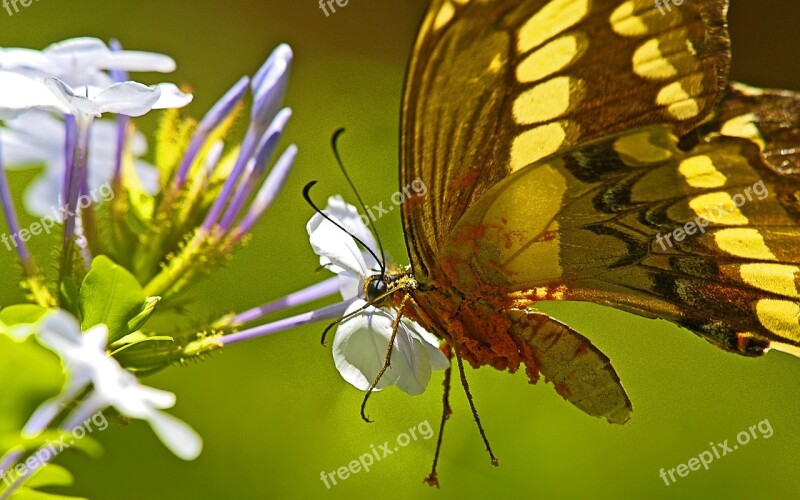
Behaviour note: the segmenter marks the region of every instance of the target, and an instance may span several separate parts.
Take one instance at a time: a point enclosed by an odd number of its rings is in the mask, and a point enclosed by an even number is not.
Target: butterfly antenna
[[[310,199],[310,189],[318,182],[315,180],[308,183],[303,189],[303,196],[306,201],[314,210],[317,213],[347,234],[364,247],[377,262],[382,262],[371,248],[341,225],[326,214]],[[382,272],[385,268],[382,263]]]
[[[452,414],[452,410],[449,403],[449,397],[451,385],[451,367],[448,367],[445,371],[443,383],[444,388],[442,401],[443,403],[442,414],[435,453],[433,461],[431,473],[424,481],[427,485],[439,488],[439,483],[438,479],[437,466],[443,440],[443,434],[446,422]],[[448,360],[452,360],[452,352],[448,343],[446,343],[447,356]]]
[[[463,361],[459,353],[457,340],[453,338],[452,344],[460,374],[461,384],[465,391],[475,421],[478,427],[479,432],[483,440],[490,457],[492,465],[496,466],[500,465],[497,459],[494,455],[482,424],[470,390],[463,365]]]
[[[351,179],[343,164],[339,151],[338,144],[340,137],[346,130],[345,128],[340,128],[334,132],[331,141],[334,154],[336,161],[340,168],[344,176],[356,197],[361,207],[366,207],[366,206],[355,185]],[[370,228],[375,236],[379,249],[380,256],[384,256],[384,252],[381,240],[378,232],[371,217],[367,217]],[[380,263],[381,269],[381,277],[384,278],[386,271],[386,266],[385,261],[382,257],[381,259],[375,259]]]

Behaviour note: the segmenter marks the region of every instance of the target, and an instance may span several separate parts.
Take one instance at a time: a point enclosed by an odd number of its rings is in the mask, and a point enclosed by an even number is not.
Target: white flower
[[[14,72],[0,70],[0,120],[7,120],[12,119],[31,110],[36,109],[64,114],[70,113],[69,108],[62,102],[41,82]]]
[[[0,119],[8,120],[35,109],[73,115],[97,117],[107,112],[116,113],[134,117],[143,115],[152,109],[180,108],[192,101],[192,95],[181,92],[174,84],[166,83],[150,86],[131,81],[113,83],[107,86],[84,85],[74,88],[59,79],[50,77],[43,81],[13,72],[0,70]]]
[[[121,50],[113,51],[101,40],[96,38],[83,37],[70,39],[50,45],[41,51],[22,48],[0,48],[0,69],[9,70],[24,74],[30,77],[42,79],[49,77],[55,77],[74,87],[84,85],[106,87],[113,83],[111,78],[104,70],[173,72],[176,66],[173,59],[165,55],[147,52]]]
[[[315,253],[320,256],[320,264],[338,276],[341,294],[345,300],[363,295],[363,280],[368,276],[380,272],[380,266],[370,252],[361,251],[354,239],[319,214],[315,214],[310,220],[307,225],[311,245]],[[377,251],[377,245],[373,236],[361,219],[355,207],[346,203],[340,196],[331,196],[324,212],[371,249]]]
[[[361,313],[341,323],[337,328],[332,348],[335,365],[344,379],[360,390],[367,390],[383,366],[386,351],[398,311],[389,307],[378,308],[370,305]],[[319,214],[315,214],[307,226],[312,248],[320,256],[320,264],[338,275],[343,299],[353,301],[345,313],[345,317],[365,306],[364,285],[366,280],[380,272],[379,266],[372,255],[361,251],[353,237],[338,228]],[[449,361],[437,347],[438,343],[435,337],[413,321],[404,318],[400,321],[393,345],[390,365],[384,373],[374,390],[378,390],[395,385],[412,396],[424,392],[431,377],[432,370],[442,370],[449,367]],[[374,251],[378,248],[373,237],[353,206],[346,204],[340,196],[331,197],[324,212]]]
[[[187,460],[195,459],[202,451],[202,441],[199,435],[185,423],[161,411],[175,405],[175,394],[141,385],[134,375],[127,371],[105,352],[108,330],[103,324],[82,333],[79,324],[68,312],[60,311],[49,315],[43,322],[39,336],[40,342],[61,357],[68,380],[62,393],[38,408],[26,427],[25,432],[29,434],[44,421],[49,421],[61,411],[61,405],[75,398],[91,384],[93,391],[81,405],[91,414],[109,405],[128,417],[146,420],[163,443],[178,457]]]
[[[64,82],[56,78],[47,78],[43,83],[60,102],[68,108],[73,115],[86,115],[98,117],[107,112],[121,114],[133,117],[141,116],[154,109],[180,108],[191,102],[193,96],[182,92],[172,83],[163,83],[152,86],[147,86],[137,82],[130,81],[114,83],[106,87],[86,85],[73,88]],[[2,89],[2,80],[0,80],[0,89]]]
[[[340,324],[336,332],[332,348],[335,365],[344,379],[357,388],[363,391],[367,390],[383,365],[388,344],[397,315],[397,310],[388,307],[380,308],[368,306],[364,312]],[[438,343],[435,337],[413,321],[403,318],[399,323],[393,346],[390,365],[384,373],[376,386],[375,391],[394,385],[410,395],[416,395],[424,392],[431,378],[432,370],[442,370],[448,368],[450,363],[441,351],[436,347]],[[353,313],[365,305],[366,301],[359,299],[352,303],[344,315]]]
[[[34,111],[5,122],[5,127],[0,128],[0,146],[5,166],[8,170],[44,166],[44,172],[32,182],[25,192],[24,204],[28,212],[37,216],[52,215],[53,208],[62,206],[61,194],[65,165],[65,129],[63,121],[46,112]],[[113,176],[117,150],[117,137],[118,126],[115,120],[98,120],[92,125],[88,163],[90,192],[111,181]],[[138,131],[128,139],[126,146],[134,158],[134,168],[145,191],[153,195],[158,190],[158,172],[155,167],[137,158],[147,153],[147,143],[144,135]]]

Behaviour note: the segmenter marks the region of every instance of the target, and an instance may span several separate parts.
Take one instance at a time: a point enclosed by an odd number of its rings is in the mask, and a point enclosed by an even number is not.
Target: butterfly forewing
[[[420,177],[430,190],[424,200],[404,206],[404,224],[413,267],[418,278],[426,282],[451,231],[468,207],[479,199],[486,190],[513,172],[549,155],[638,126],[658,123],[667,125],[677,136],[688,132],[708,117],[718,100],[730,63],[724,18],[727,3],[721,0],[689,2],[663,16],[650,0],[621,1],[617,0],[434,0],[424,20],[410,66],[403,107],[402,182],[406,184]]]

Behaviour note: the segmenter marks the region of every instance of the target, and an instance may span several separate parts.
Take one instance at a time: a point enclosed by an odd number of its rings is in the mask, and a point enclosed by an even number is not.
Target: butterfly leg
[[[402,315],[410,297],[406,294],[403,298],[398,308],[397,315],[392,324],[392,332],[389,340],[383,365],[378,373],[368,388],[361,406],[361,417],[366,422],[373,422],[365,415],[365,410],[367,402],[372,392],[390,365],[391,356],[395,339],[399,328],[399,325]]]
[[[463,361],[458,349],[458,342],[454,339],[452,343],[459,370],[462,387],[464,388],[473,416],[490,457],[492,465],[496,466],[500,465],[497,459],[494,455],[482,424],[470,390],[463,365]]]
[[[442,416],[438,435],[437,444],[430,475],[423,482],[431,486],[439,487],[437,467],[443,440],[443,433],[446,422],[452,414],[452,410],[449,403],[449,397],[451,385],[451,369],[449,366],[445,371],[443,383],[443,403]],[[448,359],[452,360],[452,352],[448,343],[446,346]]]

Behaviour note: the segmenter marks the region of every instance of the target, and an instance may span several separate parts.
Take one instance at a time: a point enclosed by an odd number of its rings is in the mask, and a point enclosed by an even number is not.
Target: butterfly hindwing
[[[421,178],[429,192],[420,202],[403,205],[404,227],[414,270],[420,280],[427,281],[452,229],[467,209],[488,189],[513,172],[544,157],[596,139],[639,126],[658,123],[667,125],[678,136],[691,130],[708,117],[717,102],[727,76],[729,57],[724,17],[728,2],[721,0],[691,1],[663,16],[650,0],[433,0],[422,26],[410,66],[403,107],[401,181],[404,185]]]
[[[543,374],[548,382],[552,383],[559,394],[581,410],[591,415],[605,418],[611,423],[621,424],[629,420],[632,405],[609,359],[587,339],[567,326],[542,313],[510,309],[504,312],[512,323],[508,333],[519,340],[527,366],[526,370],[532,381],[536,381],[539,373]]]
[[[749,90],[749,97],[733,88],[731,97],[702,136],[693,138],[688,152],[666,126],[637,129],[587,145],[520,170],[497,185],[466,213],[456,229],[443,261],[449,264],[451,277],[464,290],[471,286],[491,286],[532,300],[553,298],[593,301],[646,316],[668,319],[733,352],[757,356],[770,347],[800,353],[800,177],[797,168],[796,125],[800,120],[798,95]],[[782,111],[770,111],[779,99]]]

